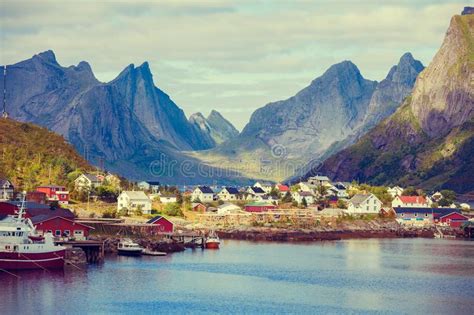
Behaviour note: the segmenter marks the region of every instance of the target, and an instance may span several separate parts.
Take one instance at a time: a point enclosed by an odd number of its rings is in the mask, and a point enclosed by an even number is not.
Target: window
[[[425,213],[425,217],[428,217],[428,213]]]
[[[74,235],[82,235],[83,233],[83,231],[81,230],[74,230]]]
[[[417,217],[418,217],[418,213],[415,213],[414,216]]]
[[[402,212],[401,217],[404,217],[404,213],[403,214]]]
[[[47,230],[47,233],[51,233],[52,235],[52,230]]]
[[[70,235],[70,230],[65,230],[64,233],[67,237],[68,236]]]
[[[61,231],[60,230],[56,230],[55,232],[55,236],[61,236]]]

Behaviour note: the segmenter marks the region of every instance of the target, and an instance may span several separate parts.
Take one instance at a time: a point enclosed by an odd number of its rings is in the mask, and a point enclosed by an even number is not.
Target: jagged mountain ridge
[[[408,185],[420,185],[430,189],[445,188],[453,188],[460,192],[474,191],[473,171],[474,167],[473,151],[474,147],[474,85],[472,79],[474,71],[474,14],[453,17],[441,47],[428,67],[418,76],[412,94],[396,112],[363,137],[354,145],[329,158],[322,166],[312,170],[307,176],[322,171],[337,180],[349,180],[354,179],[371,182],[375,184],[389,184],[396,183]]]
[[[218,144],[234,139],[239,133],[237,129],[216,110],[212,110],[206,119],[200,112],[190,115],[189,121],[194,127],[200,130],[203,135],[203,141],[206,141],[211,148]]]
[[[401,57],[399,63],[391,68],[385,80],[379,83],[363,78],[358,68],[348,60],[332,66],[321,76],[312,81],[310,85],[289,99],[269,104],[256,110],[240,135],[233,140],[208,151],[199,152],[197,156],[210,164],[221,165],[231,158],[233,166],[241,164],[243,169],[253,165],[249,172],[259,172],[262,177],[275,180],[281,180],[291,175],[290,171],[280,172],[282,164],[289,165],[300,172],[302,167],[308,160],[317,161],[325,157],[328,152],[335,152],[350,145],[382,119],[393,113],[403,100],[410,93],[417,75],[424,67],[408,53]],[[265,163],[276,165],[273,169],[266,167]],[[309,168],[311,163],[302,170]]]
[[[162,177],[162,181],[171,180],[190,182],[199,180],[199,176],[186,180],[178,169],[168,169],[175,167],[184,161],[191,163],[193,169],[198,167],[199,161],[185,155],[181,150],[197,150],[210,148],[209,144],[202,141],[204,135],[190,124],[181,109],[162,91],[155,87],[148,63],[139,66],[129,65],[113,81],[106,83],[99,82],[94,76],[90,67],[86,62],[82,62],[77,66],[63,67],[58,64],[52,51],[46,51],[31,58],[8,67],[7,86],[7,110],[12,118],[41,125],[64,136],[79,152],[95,163],[102,158],[109,170],[133,179],[150,178],[154,176],[150,170],[152,161],[160,160],[168,161],[172,165],[160,165],[160,169],[166,169],[166,175],[159,172]],[[2,75],[0,84],[4,85]]]

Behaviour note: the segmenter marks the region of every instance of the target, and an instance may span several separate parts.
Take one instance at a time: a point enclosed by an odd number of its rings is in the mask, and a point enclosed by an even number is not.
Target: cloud
[[[348,59],[357,64],[366,78],[381,80],[404,52],[410,51],[427,65],[440,45],[451,16],[461,11],[463,4],[452,1],[327,1],[193,1],[79,1],[69,2],[61,1],[7,0],[0,3],[0,63],[15,63],[47,49],[54,49],[60,63],[66,66],[84,60],[90,62],[98,78],[104,81],[112,80],[129,63],[141,64],[145,60],[150,62],[156,84],[165,91],[189,114],[198,111],[208,112],[212,109],[233,114],[227,118],[241,128],[247,122],[252,111],[268,102],[286,98],[308,85],[311,80],[320,75],[332,64]]]

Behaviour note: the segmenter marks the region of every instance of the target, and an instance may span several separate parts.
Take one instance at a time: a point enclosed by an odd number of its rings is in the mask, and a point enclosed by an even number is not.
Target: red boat
[[[208,236],[206,239],[206,241],[205,245],[206,249],[219,249],[220,243],[220,241],[218,236],[213,230]]]
[[[44,269],[43,270],[64,268],[65,247],[55,245],[53,237],[51,233],[47,233],[44,237],[36,234],[36,231],[30,219],[23,219],[24,209],[24,202],[17,216],[8,216],[0,221],[0,270]]]

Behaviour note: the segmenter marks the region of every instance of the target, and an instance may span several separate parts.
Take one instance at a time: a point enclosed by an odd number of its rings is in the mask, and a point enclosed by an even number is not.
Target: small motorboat
[[[205,244],[206,249],[219,249],[220,243],[220,241],[218,235],[213,231],[211,231],[206,239]]]
[[[165,252],[153,251],[148,249],[144,249],[142,252],[142,255],[155,256],[165,256],[168,254]]]
[[[130,256],[138,256],[142,255],[143,251],[143,249],[139,244],[135,243],[130,239],[122,239],[118,244],[117,250],[119,255]]]

